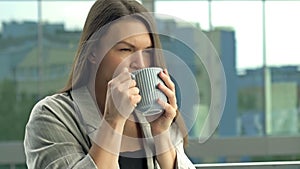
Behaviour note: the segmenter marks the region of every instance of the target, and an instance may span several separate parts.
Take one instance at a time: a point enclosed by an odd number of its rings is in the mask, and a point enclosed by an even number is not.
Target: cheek
[[[124,67],[127,67],[126,59],[123,58],[115,55],[106,55],[100,65],[101,67],[99,69],[103,75],[106,80],[109,81],[117,74],[119,74],[121,70],[123,70]]]

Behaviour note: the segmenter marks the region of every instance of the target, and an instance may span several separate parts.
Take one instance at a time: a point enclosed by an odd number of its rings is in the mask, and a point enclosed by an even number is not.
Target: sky
[[[236,50],[237,58],[236,63],[238,69],[253,68],[262,66],[263,62],[262,55],[263,51],[262,44],[262,3],[259,1],[219,1],[211,3],[211,15],[213,27],[230,27],[235,31],[236,41]],[[300,35],[300,23],[297,18],[300,16],[300,0],[298,1],[272,1],[266,2],[266,51],[267,65],[273,66],[290,65],[300,65],[300,49],[299,45]],[[83,1],[48,1],[42,2],[42,20],[51,23],[64,23],[67,29],[82,29],[85,20],[88,12],[94,1],[93,0]],[[209,17],[208,2],[204,1],[157,1],[155,5],[156,12],[171,15],[180,18],[186,21],[199,23],[200,27],[204,30],[209,29]],[[14,1],[2,0],[0,3],[0,22],[17,21],[25,21],[23,20],[37,21],[37,3],[31,0],[25,1]]]

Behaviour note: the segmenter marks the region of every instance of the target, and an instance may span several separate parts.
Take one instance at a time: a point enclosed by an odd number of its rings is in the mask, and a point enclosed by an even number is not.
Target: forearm
[[[107,168],[117,169],[118,163],[118,156],[107,151],[103,149],[95,143],[93,143],[93,144],[89,152],[89,153],[92,158],[98,169],[109,169]]]
[[[161,154],[157,155],[156,158],[159,164],[162,169],[173,169],[175,168],[176,160],[176,152],[174,148],[171,149],[171,150]]]
[[[169,132],[166,132],[162,134],[155,137],[154,138],[155,147],[156,153],[156,158],[159,164],[162,169],[173,169],[175,168],[176,160],[176,152],[174,147],[171,141],[170,137]]]
[[[123,122],[119,123],[111,122],[107,123],[105,120],[99,127],[97,135],[93,140],[92,146],[89,152],[90,155],[93,159],[98,168],[99,169],[106,169],[110,168],[114,169],[118,168],[118,161],[121,143],[123,130],[124,130],[124,124]]]

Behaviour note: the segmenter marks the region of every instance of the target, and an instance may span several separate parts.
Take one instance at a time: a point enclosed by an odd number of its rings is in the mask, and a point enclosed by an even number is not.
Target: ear
[[[88,59],[92,64],[96,64],[97,63],[97,59],[95,53],[91,53],[88,57]]]

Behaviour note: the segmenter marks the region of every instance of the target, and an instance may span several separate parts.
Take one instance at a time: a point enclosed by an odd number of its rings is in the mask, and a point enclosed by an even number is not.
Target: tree
[[[0,140],[22,140],[24,136],[25,123],[26,125],[28,118],[33,105],[35,103],[35,99],[27,94],[25,93],[17,93],[17,88],[16,83],[11,80],[3,80],[0,84]]]

